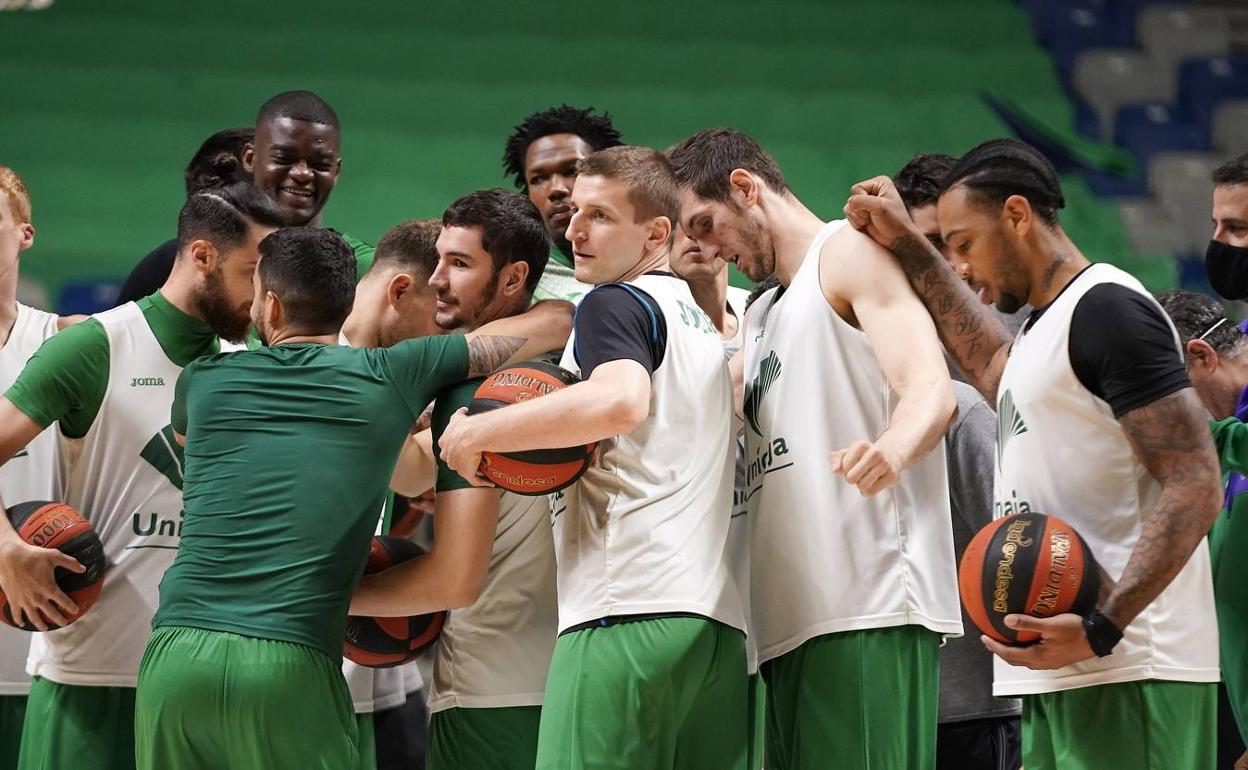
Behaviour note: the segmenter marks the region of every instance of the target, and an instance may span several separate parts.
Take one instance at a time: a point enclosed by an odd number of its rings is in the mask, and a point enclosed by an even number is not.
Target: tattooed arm
[[[1010,337],[1002,322],[986,308],[929,241],[913,224],[891,180],[882,176],[855,185],[844,210],[850,223],[892,252],[913,289],[922,301],[935,322],[940,339],[968,380],[992,403],[996,403],[996,392],[1009,350]]]
[[[525,313],[493,321],[466,335],[469,354],[469,377],[480,377],[511,364],[533,358],[547,352],[562,349],[571,333],[573,310],[571,303],[549,300],[536,304]]]

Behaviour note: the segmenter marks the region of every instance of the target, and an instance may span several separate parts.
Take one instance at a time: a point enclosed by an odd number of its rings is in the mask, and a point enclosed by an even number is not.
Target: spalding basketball
[[[14,529],[25,542],[45,548],[55,548],[75,558],[87,568],[83,573],[76,574],[58,566],[54,573],[57,584],[77,605],[78,611],[68,617],[67,623],[72,623],[82,616],[96,601],[102,588],[105,569],[105,560],[102,542],[91,524],[69,505],[45,501],[32,501],[14,505],[6,511]],[[38,630],[31,624],[18,625],[6,598],[0,591],[0,621],[27,631]]]
[[[376,668],[385,668],[400,665],[413,659],[433,644],[442,630],[447,615],[444,611],[429,614],[403,617],[378,617],[348,616],[344,644],[344,656],[358,664]],[[363,574],[375,573],[423,554],[423,549],[410,541],[396,537],[376,536],[372,542]]]
[[[1082,537],[1060,518],[1037,513],[1023,513],[997,519],[979,531],[967,547],[959,566],[959,585],[962,602],[969,617],[982,633],[1003,643],[1026,644],[1038,640],[1038,633],[1008,629],[1003,620],[1009,613],[1045,617],[1066,613],[1082,614],[1094,609],[1099,589],[1099,573],[1094,559]]]
[[[498,486],[517,494],[535,496],[558,491],[572,484],[582,476],[593,461],[596,443],[581,446],[500,453],[488,452],[483,454],[480,472]],[[528,361],[489,376],[478,388],[467,410],[472,415],[543,396],[580,381],[577,376],[556,365],[540,361]]]

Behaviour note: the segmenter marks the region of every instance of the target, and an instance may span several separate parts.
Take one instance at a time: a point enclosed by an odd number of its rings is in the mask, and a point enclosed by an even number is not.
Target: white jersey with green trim
[[[732,500],[733,456],[731,452],[732,388],[719,334],[708,317],[697,306],[685,282],[671,275],[646,274],[626,283],[651,295],[663,314],[668,332],[663,360],[652,375],[649,416],[632,432],[601,441],[597,459],[582,478],[552,499],[558,578],[559,630],[609,616],[668,613],[696,613],[744,631],[741,603],[729,572],[725,553]],[[579,375],[574,333],[560,365]]]
[[[0,498],[7,508],[22,502],[41,500],[58,501],[64,498],[64,474],[56,438],[58,427],[53,423],[0,468]],[[7,390],[42,343],[57,332],[58,316],[18,303],[15,321],[7,339],[0,351],[0,392]],[[30,678],[24,669],[32,635],[0,623],[0,695],[24,695],[29,692]]]
[[[1109,404],[1088,392],[1071,365],[1069,351],[1072,318],[1078,301],[1093,287],[1106,283],[1122,285],[1154,301],[1137,279],[1109,264],[1093,264],[1072,281],[1029,328],[1021,329],[1013,344],[998,389],[998,453],[994,495],[994,518],[1032,511],[1058,516],[1079,532],[1102,568],[1115,580],[1119,579],[1139,538],[1143,520],[1161,495],[1161,483],[1143,466]],[[1130,623],[1113,654],[1050,671],[1033,671],[994,659],[994,695],[1024,695],[1136,680],[1215,682],[1219,680],[1219,648],[1209,549],[1204,540],[1161,594]],[[1173,343],[1181,356],[1183,350],[1176,332]]]
[[[182,523],[182,453],[170,426],[170,412],[180,368],[165,354],[139,307],[132,302],[93,317],[102,325],[109,343],[108,387],[95,419],[84,438],[72,440],[59,436],[68,474],[65,501],[93,524],[103,543],[107,567],[99,600],[78,621],[64,628],[34,636],[27,671],[61,684],[134,687],[139,663],[150,635],[152,617],[158,605],[158,584],[176,554]]]
[[[896,486],[868,499],[828,467],[829,454],[859,441],[874,441],[887,430],[897,400],[864,333],[847,323],[830,305],[820,284],[819,267],[824,243],[845,221],[827,223],[814,239],[789,287],[765,292],[750,309],[745,340],[746,494],[751,535],[751,606],[760,662],[776,658],[821,634],[913,624],[944,634],[962,633],[944,452],[933,450],[903,471]]]
[[[499,515],[485,584],[477,600],[470,606],[451,611],[435,647],[432,679],[429,685],[427,702],[430,713],[452,708],[491,708],[541,705],[558,623],[555,556],[550,521],[549,497],[522,496],[503,491],[499,497]]]
[[[552,253],[535,289],[533,299],[537,301],[554,299],[567,301],[577,305],[584,295],[594,288],[593,285],[582,283],[575,278],[574,268],[563,264]]]

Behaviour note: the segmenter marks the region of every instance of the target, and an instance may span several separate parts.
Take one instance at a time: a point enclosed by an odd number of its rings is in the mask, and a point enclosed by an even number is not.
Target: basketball
[[[403,664],[415,658],[435,642],[445,622],[446,612],[436,612],[431,614],[401,617],[376,617],[348,616],[344,645],[344,656],[358,664],[375,668],[387,668]],[[386,536],[374,536],[363,574],[375,573],[423,554],[424,550],[416,544],[404,539]]]
[[[597,444],[593,443],[580,446],[501,453],[487,452],[483,454],[481,472],[500,488],[522,495],[536,496],[558,491],[572,484],[582,476],[591,464]],[[489,377],[477,388],[467,414],[476,414],[546,395],[580,381],[577,376],[556,365],[540,361],[528,361],[495,373]]]
[[[32,501],[14,505],[6,511],[13,528],[26,543],[47,548],[55,548],[75,558],[87,568],[82,574],[75,574],[59,567],[55,571],[57,585],[77,604],[79,610],[68,618],[68,623],[72,623],[88,611],[98,598],[103,584],[105,562],[103,546],[92,524],[66,504],[44,501]],[[0,617],[5,623],[27,631],[37,631],[30,623],[19,625],[12,613],[6,597],[0,591]]]
[[[979,531],[967,547],[959,566],[959,590],[967,614],[981,632],[998,641],[1010,644],[1027,644],[1039,638],[1037,633],[1012,630],[1003,623],[1008,614],[1023,614],[1039,617],[1047,617],[1068,612],[1082,614],[1094,609],[1099,587],[1099,575],[1095,561],[1082,537],[1060,518],[1037,513],[1024,513],[997,519]]]

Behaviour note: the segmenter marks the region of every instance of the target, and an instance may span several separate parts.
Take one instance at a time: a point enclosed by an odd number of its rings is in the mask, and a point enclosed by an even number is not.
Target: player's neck
[[[1034,261],[1029,267],[1032,288],[1027,300],[1032,307],[1042,308],[1050,304],[1071,281],[1091,263],[1059,228],[1055,231],[1040,232],[1034,253],[1045,256]]]
[[[380,315],[378,298],[371,296],[375,293],[373,283],[367,276],[357,287],[356,297],[351,312],[342,327],[342,333],[353,347],[364,347],[371,348],[380,346]]]
[[[669,250],[665,247],[653,251],[643,256],[641,260],[630,270],[611,282],[628,282],[646,273],[656,271],[670,271],[669,256]]]
[[[788,286],[799,269],[811,243],[825,223],[791,193],[780,194],[764,188],[764,210],[775,256],[775,273],[781,284]]]
[[[6,344],[17,318],[17,301],[16,297],[19,272],[19,261],[15,258],[12,265],[0,274],[0,349]]]
[[[725,269],[709,280],[695,280],[687,281],[691,295],[700,309],[707,314],[721,336],[728,337],[735,336],[735,317],[729,310],[727,305],[728,283],[727,270]]]
[[[159,291],[162,296],[172,305],[185,314],[201,321],[207,321],[199,314],[195,300],[195,278],[193,274],[194,269],[190,264],[190,258],[177,260],[169,277]]]
[[[266,346],[271,347],[282,345],[307,344],[337,345],[341,331],[328,334],[311,335],[302,333],[297,330],[289,330],[281,329],[272,332]]]

